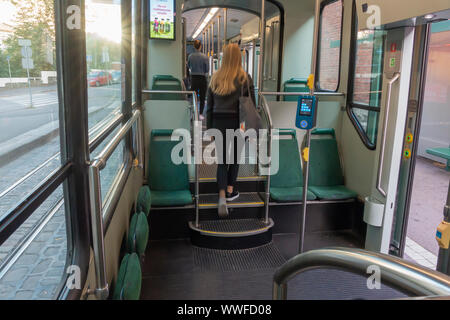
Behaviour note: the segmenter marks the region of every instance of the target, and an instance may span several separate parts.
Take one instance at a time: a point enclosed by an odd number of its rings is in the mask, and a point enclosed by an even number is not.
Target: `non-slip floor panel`
[[[202,271],[215,271],[219,272],[230,271],[243,271],[269,269],[278,268],[286,261],[281,253],[273,243],[255,248],[239,250],[220,250],[195,247],[193,248],[194,260],[194,266]]]
[[[199,229],[212,232],[217,232],[232,233],[252,231],[267,228],[266,224],[263,220],[257,219],[225,219],[221,220],[200,221]]]
[[[240,299],[251,300],[268,300],[272,299],[273,276],[278,266],[296,253],[295,247],[298,239],[295,235],[274,235],[274,243],[258,248],[254,251],[240,250],[236,253],[223,254],[216,250],[206,250],[192,247],[187,239],[168,241],[153,241],[149,243],[143,268],[143,278],[141,299],[180,300],[236,300]],[[288,285],[288,299],[388,299],[405,297],[405,295],[382,284],[381,289],[371,290],[367,288],[367,277],[355,275],[344,271],[332,269],[317,269],[304,272],[290,281]],[[229,270],[231,265],[235,265],[235,270]],[[264,257],[270,261],[264,261]]]

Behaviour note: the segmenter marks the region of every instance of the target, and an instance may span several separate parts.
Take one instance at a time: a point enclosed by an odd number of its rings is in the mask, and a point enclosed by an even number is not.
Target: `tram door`
[[[415,27],[402,27],[384,31],[383,52],[381,98],[377,137],[376,160],[373,172],[371,195],[365,199],[364,220],[367,224],[367,230],[365,247],[369,250],[385,253],[389,252],[397,192],[397,185],[403,145],[403,139],[408,103],[411,74],[412,58],[414,50]],[[381,88],[371,88],[371,91],[377,91]]]
[[[420,128],[420,117],[423,113],[423,98],[427,95],[425,83],[428,59],[429,39],[431,24],[424,24],[414,27],[393,28],[385,31],[383,74],[380,115],[377,137],[376,158],[372,180],[372,193],[365,201],[364,220],[367,224],[366,249],[403,256],[405,249],[407,237],[407,227],[411,198],[412,186],[416,156],[420,152],[418,143]],[[432,208],[424,204],[423,209],[424,218]],[[448,81],[444,83],[436,83],[437,86],[448,88]],[[449,135],[442,135],[445,144],[449,144]],[[430,237],[434,238],[435,231],[432,227],[428,232]],[[446,203],[444,199],[440,205],[440,211]],[[441,112],[441,118],[446,116]],[[426,265],[431,268],[436,266]]]

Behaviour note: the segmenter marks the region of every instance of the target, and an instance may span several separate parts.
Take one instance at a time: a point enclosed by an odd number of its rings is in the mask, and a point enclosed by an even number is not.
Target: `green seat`
[[[277,173],[271,176],[270,187],[270,195],[272,199],[277,202],[298,202],[302,201],[303,195],[303,176],[299,151],[295,130],[289,129],[280,129],[280,136],[289,136],[289,139],[279,139],[279,169]],[[316,196],[308,190],[307,199],[310,200],[315,200]]]
[[[171,157],[172,149],[181,141],[171,141],[170,138],[173,130],[153,130],[150,139],[149,166],[149,174],[148,179],[151,192],[151,200],[152,206],[182,206],[194,203],[189,188],[189,180],[188,167],[186,163],[176,164],[173,163]]]
[[[143,212],[148,216],[150,211],[151,205],[151,192],[149,187],[147,186],[142,186],[139,191],[136,204],[136,208],[137,212]]]
[[[291,78],[283,84],[283,92],[299,92],[300,95],[305,94],[309,94],[310,90],[307,86],[307,79],[299,78]],[[298,96],[284,96],[282,101],[296,101],[298,100]]]
[[[309,155],[310,174],[309,177],[309,190],[315,193],[318,198],[322,200],[343,200],[356,198],[358,194],[344,186],[344,179],[341,166],[336,139],[334,137],[334,129],[319,129],[312,131],[312,136],[323,135],[331,136],[331,137],[311,139],[311,145]]]
[[[446,171],[450,171],[450,147],[446,148],[434,148],[428,149],[425,151],[429,154],[442,158],[447,161]]]
[[[135,252],[140,256],[144,254],[147,246],[149,235],[149,227],[146,214],[143,212],[135,213],[131,219],[129,231],[127,240],[127,244],[128,252],[132,253]]]
[[[154,75],[152,83],[152,90],[173,91],[183,91],[183,87],[180,80],[170,75]],[[185,99],[184,95],[180,94],[151,94],[150,100],[183,100]]]
[[[131,254],[126,254],[122,261],[120,265],[118,276],[115,288],[113,295],[113,300],[139,300],[140,296],[141,286],[142,280],[142,276],[139,258],[135,252]]]

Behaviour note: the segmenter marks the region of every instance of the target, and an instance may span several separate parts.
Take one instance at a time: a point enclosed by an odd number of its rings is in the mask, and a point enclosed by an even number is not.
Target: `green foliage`
[[[52,71],[56,70],[55,65],[54,47],[55,37],[54,10],[54,0],[11,0],[9,1],[17,7],[17,14],[13,34],[3,42],[5,49],[0,51],[0,77],[9,77],[8,65],[6,57],[10,55],[10,59],[12,77],[26,77],[26,71],[22,67],[22,59],[21,48],[18,43],[18,39],[30,39],[32,42],[32,56],[34,63],[34,69],[30,71],[30,76],[35,77],[40,77],[40,71]],[[50,49],[53,53],[53,64],[47,63],[47,51]]]

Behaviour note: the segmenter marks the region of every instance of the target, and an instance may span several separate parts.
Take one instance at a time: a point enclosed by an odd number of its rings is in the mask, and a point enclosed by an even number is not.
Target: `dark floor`
[[[253,249],[228,251],[197,248],[191,245],[189,239],[176,240],[154,241],[149,243],[143,268],[143,279],[141,299],[220,300],[233,300],[238,299],[253,300],[272,299],[272,278],[276,269],[297,253],[298,237],[294,234],[279,234],[273,236],[273,242],[265,246]],[[322,269],[316,269],[304,273],[298,276],[289,283],[288,299],[386,299],[405,296],[384,286],[379,290],[367,290],[367,278],[336,270]],[[307,235],[305,246],[307,250],[314,245],[316,248],[331,242],[335,245],[350,246],[356,246],[350,233],[342,233],[336,234],[321,234]]]

